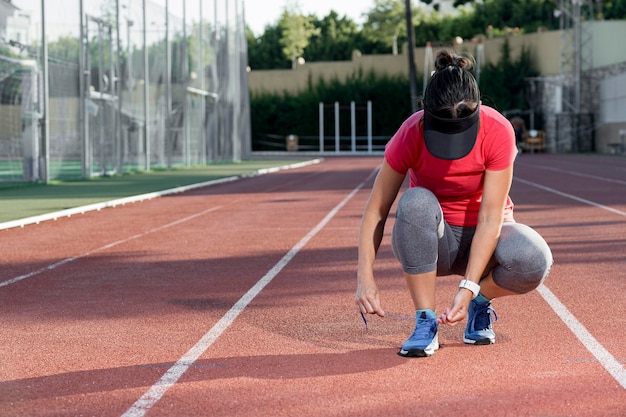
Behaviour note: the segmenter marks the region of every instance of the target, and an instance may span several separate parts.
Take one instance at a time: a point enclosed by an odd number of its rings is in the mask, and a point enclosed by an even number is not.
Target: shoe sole
[[[468,344],[479,345],[486,345],[493,344],[495,343],[495,339],[485,338],[475,339],[469,339],[464,337],[463,339],[464,343]]]
[[[439,346],[438,344],[432,348],[428,349],[411,349],[407,350],[401,349],[398,353],[399,356],[406,357],[429,357],[433,355],[436,350],[438,350]]]
[[[434,351],[432,352],[428,352],[422,349],[414,349],[406,351],[401,349],[398,353],[399,356],[406,357],[429,357],[433,355]]]

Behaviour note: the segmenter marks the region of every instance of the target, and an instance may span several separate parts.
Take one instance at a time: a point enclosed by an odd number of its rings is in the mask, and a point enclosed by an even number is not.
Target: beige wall
[[[407,50],[406,45],[400,55],[362,55],[355,50],[351,61],[305,63],[292,70],[251,70],[249,76],[249,85],[251,93],[268,92],[294,92],[306,90],[310,76],[314,84],[321,77],[327,80],[335,78],[341,80],[361,69],[365,72],[372,70],[377,74],[408,75]],[[509,37],[512,56],[517,57],[524,46],[529,47],[541,76],[560,74],[562,31],[545,31]],[[626,39],[626,21],[592,22],[593,40],[593,58],[595,67],[604,66],[626,61],[626,48],[618,48],[614,47],[616,39]],[[487,62],[497,62],[500,58],[504,38],[497,38],[483,40],[484,58]],[[415,60],[419,76],[423,76],[426,47],[415,48]],[[478,42],[466,41],[453,47],[458,52],[468,52],[476,56]],[[433,48],[433,57],[437,52],[438,48]]]
[[[623,43],[626,39],[626,21],[608,21],[604,22],[593,22],[593,46],[592,50],[593,54],[593,65],[597,68],[612,65],[621,62],[626,62],[626,48]]]

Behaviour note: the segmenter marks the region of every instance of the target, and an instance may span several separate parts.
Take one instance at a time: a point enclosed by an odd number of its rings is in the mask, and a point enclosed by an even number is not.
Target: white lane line
[[[589,205],[626,217],[626,212],[610,207],[579,197],[559,191],[555,189],[541,185],[537,184],[533,182],[514,177],[514,181],[517,181],[525,184],[531,186],[556,194],[563,197],[567,198]]]
[[[277,275],[296,255],[337,213],[365,184],[378,170],[375,170],[331,211],[325,216],[323,220],[304,237],[272,268],[251,288],[244,294],[222,318],[186,353],[141,397],[124,413],[121,417],[140,417],[145,415],[195,362],[217,339],[234,321],[237,317],[260,292],[267,285],[274,279]]]
[[[545,285],[541,285],[536,289],[544,299],[578,339],[594,356],[617,382],[626,390],[626,371],[619,361],[612,356],[575,317],[567,308]],[[626,213],[594,202],[525,180],[516,177],[515,180],[534,187],[599,208],[624,216],[626,216]]]
[[[121,240],[116,241],[82,254],[72,257],[64,259],[39,269],[20,276],[15,277],[0,283],[0,288],[23,280],[37,275],[41,273],[55,269],[65,264],[91,255],[95,253],[100,252],[130,241],[164,229],[190,220],[221,208],[221,206],[216,206],[195,214],[155,228],[142,233],[131,236]]]
[[[626,371],[619,361],[612,356],[575,317],[567,308],[545,285],[541,285],[536,289],[544,299],[578,339],[593,355],[606,370],[625,390],[626,388]]]

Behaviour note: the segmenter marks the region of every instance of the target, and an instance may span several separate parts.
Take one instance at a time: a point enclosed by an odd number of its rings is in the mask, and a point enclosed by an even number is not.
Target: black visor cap
[[[424,112],[424,139],[426,147],[431,154],[438,158],[446,160],[453,160],[460,159],[468,155],[474,147],[479,129],[480,111],[480,106],[477,106],[473,113],[463,118],[455,119],[437,117],[426,110]]]

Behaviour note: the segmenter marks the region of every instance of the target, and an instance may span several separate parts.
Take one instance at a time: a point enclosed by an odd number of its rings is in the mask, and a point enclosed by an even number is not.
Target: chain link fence
[[[250,152],[250,135],[246,40],[242,0],[13,0],[0,3],[0,182],[45,181],[77,178],[247,159]]]

